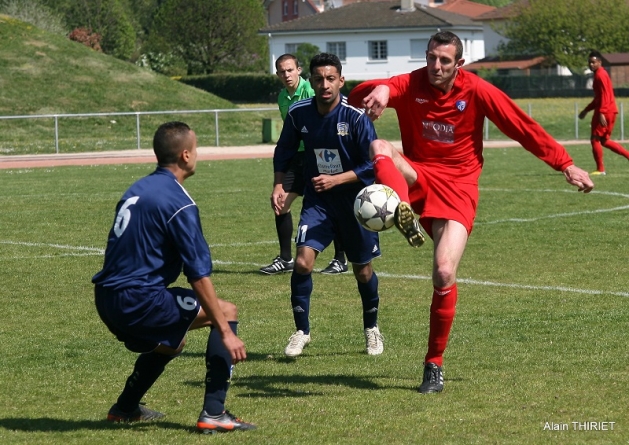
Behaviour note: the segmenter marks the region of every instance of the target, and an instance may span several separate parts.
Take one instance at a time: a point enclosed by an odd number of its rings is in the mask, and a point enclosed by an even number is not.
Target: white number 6
[[[180,307],[186,310],[190,311],[196,308],[197,305],[196,300],[192,297],[188,296],[182,297],[178,295],[177,297],[177,301]]]
[[[135,196],[126,200],[126,201],[120,209],[117,215],[114,225],[113,230],[117,237],[120,237],[123,233],[128,225],[129,221],[131,217],[131,212],[129,209],[130,206],[135,204],[139,200],[140,196]]]

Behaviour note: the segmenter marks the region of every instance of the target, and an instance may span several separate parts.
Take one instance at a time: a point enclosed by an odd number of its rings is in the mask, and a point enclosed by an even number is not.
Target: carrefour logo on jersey
[[[320,148],[314,150],[317,161],[318,170],[320,174],[332,174],[330,175],[341,173],[343,172],[341,159],[339,153],[337,149],[332,149]]]
[[[454,125],[439,122],[429,121],[422,121],[423,129],[422,136],[427,139],[447,143],[454,143]]]

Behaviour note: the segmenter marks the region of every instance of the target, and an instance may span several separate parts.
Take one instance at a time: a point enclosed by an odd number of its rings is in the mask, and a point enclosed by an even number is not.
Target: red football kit
[[[392,186],[404,201],[407,197],[427,232],[432,236],[430,221],[435,218],[456,220],[464,225],[471,232],[478,202],[478,181],[483,165],[483,139],[484,117],[488,118],[505,134],[556,170],[562,171],[573,163],[567,151],[499,89],[475,75],[460,68],[450,93],[445,93],[429,84],[427,68],[422,68],[410,73],[385,79],[367,81],[354,88],[349,97],[349,103],[360,108],[363,100],[377,85],[388,84],[390,95],[388,106],[396,110],[399,121],[404,155],[418,173],[418,181],[406,192],[399,183]],[[386,182],[388,178],[379,178],[376,164],[376,182]]]
[[[599,67],[594,73],[593,82],[594,99],[585,108],[586,113],[593,110],[592,122],[591,126],[592,130],[592,135],[596,135],[603,139],[610,139],[618,110],[615,102],[615,98],[611,80],[607,72],[603,67]],[[604,115],[607,121],[607,126],[600,125],[600,114]]]
[[[591,128],[593,156],[597,167],[597,172],[605,172],[603,157],[603,146],[620,155],[629,159],[629,152],[623,146],[616,142],[611,140],[611,137],[618,112],[611,80],[607,72],[603,67],[599,67],[594,73],[593,83],[594,99],[585,107],[584,112],[594,111],[591,122]],[[605,116],[607,125],[603,126],[600,121],[600,114]]]

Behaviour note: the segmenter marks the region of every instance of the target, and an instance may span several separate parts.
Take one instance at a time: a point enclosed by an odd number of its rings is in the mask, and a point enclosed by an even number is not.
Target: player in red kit
[[[478,181],[483,164],[483,123],[486,116],[504,133],[556,170],[563,172],[567,181],[585,193],[590,192],[594,185],[586,172],[574,165],[567,152],[500,90],[473,74],[463,70],[462,43],[452,32],[438,32],[428,42],[427,67],[388,79],[367,81],[353,89],[349,97],[351,105],[364,107],[373,120],[377,119],[388,105],[395,109],[399,120],[403,149],[402,155],[386,140],[374,140],[369,149],[373,160],[376,182],[391,186],[402,199],[395,216],[397,226],[413,247],[423,245],[424,238],[414,213],[419,214],[419,221],[434,242],[432,278],[434,289],[430,311],[428,350],[424,360],[423,381],[419,388],[420,393],[442,392],[443,388],[443,357],[454,318],[457,298],[456,272],[473,226],[478,200]]]
[[[591,51],[588,57],[588,66],[594,74],[593,82],[594,98],[579,114],[579,118],[583,119],[589,111],[594,111],[591,123],[591,140],[592,150],[597,170],[591,173],[593,175],[606,175],[603,160],[603,152],[602,147],[605,147],[629,160],[629,152],[618,143],[610,139],[618,112],[611,80],[607,72],[602,66],[602,55],[597,51]]]

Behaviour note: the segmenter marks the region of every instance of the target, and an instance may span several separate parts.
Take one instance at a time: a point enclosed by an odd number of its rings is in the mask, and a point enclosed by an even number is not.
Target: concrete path
[[[155,159],[152,149],[134,149],[128,150],[94,152],[82,153],[68,153],[33,155],[0,155],[0,169],[14,169],[76,165],[90,165],[136,163],[154,163]],[[198,160],[246,159],[251,158],[272,158],[275,145],[261,145],[230,147],[198,147]],[[518,147],[519,143],[512,141],[485,141],[484,148]],[[563,145],[588,144],[588,140],[579,140],[577,141],[559,141]],[[392,142],[396,148],[401,149],[401,142],[396,141]]]

